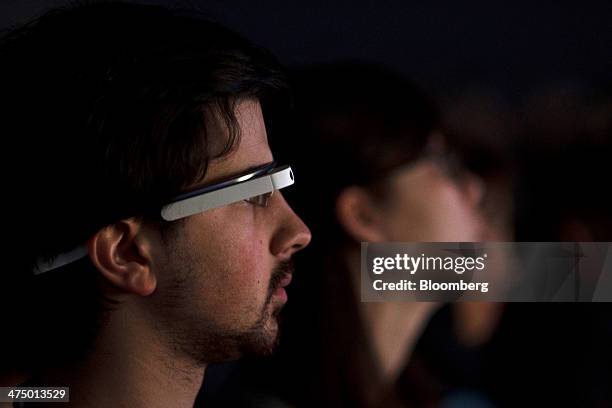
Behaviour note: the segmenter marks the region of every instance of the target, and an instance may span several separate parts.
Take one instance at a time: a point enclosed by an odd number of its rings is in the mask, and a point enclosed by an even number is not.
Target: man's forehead
[[[224,156],[210,161],[207,174],[204,180],[206,184],[229,177],[233,175],[241,173],[246,170],[271,162],[273,157],[268,144],[266,129],[261,107],[258,101],[254,99],[245,99],[237,102],[235,109],[236,120],[240,130],[240,137],[238,143],[231,152]],[[227,134],[227,128],[223,131]]]

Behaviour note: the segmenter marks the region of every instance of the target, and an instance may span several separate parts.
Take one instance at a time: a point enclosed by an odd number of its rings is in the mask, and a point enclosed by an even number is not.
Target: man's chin
[[[285,302],[277,302],[273,295],[266,302],[258,319],[247,328],[236,330],[217,330],[202,332],[199,337],[203,341],[199,344],[191,344],[187,346],[191,355],[204,363],[216,363],[234,360],[247,356],[267,356],[273,353],[278,345],[280,338],[280,315]]]
[[[280,339],[280,331],[279,314],[282,308],[277,308],[274,312],[268,319],[266,323],[264,333],[262,333],[261,340],[262,340],[260,344],[263,346],[259,351],[254,354],[265,356],[272,354],[277,347],[279,343]]]
[[[244,332],[218,336],[214,336],[207,341],[200,358],[204,363],[218,363],[226,361],[232,361],[246,356],[257,357],[261,357],[271,355],[279,344],[279,325],[277,319],[272,316],[263,324],[259,324]]]
[[[278,345],[280,338],[280,328],[281,312],[285,303],[276,303],[272,297],[272,301],[267,302],[267,306],[265,312],[261,318],[253,325],[245,339],[245,344],[247,347],[244,354],[252,356],[266,356],[272,354]]]

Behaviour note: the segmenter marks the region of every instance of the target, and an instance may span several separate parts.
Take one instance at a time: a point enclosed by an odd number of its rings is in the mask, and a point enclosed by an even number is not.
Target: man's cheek
[[[250,245],[244,248],[239,255],[241,263],[240,268],[241,274],[240,278],[246,286],[250,286],[250,289],[259,293],[268,288],[270,273],[266,271],[267,267],[267,259],[261,251],[262,245],[256,240],[250,243]]]
[[[269,282],[269,273],[267,277],[263,267],[265,265],[258,255],[257,251],[249,247],[244,247],[241,251],[232,253],[225,257],[221,275],[219,279],[218,289],[216,296],[220,298],[216,301],[238,308],[242,307],[253,308],[266,295]]]

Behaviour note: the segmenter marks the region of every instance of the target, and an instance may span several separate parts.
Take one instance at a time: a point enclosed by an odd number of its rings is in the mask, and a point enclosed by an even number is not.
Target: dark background
[[[484,89],[513,104],[523,102],[526,95],[551,85],[568,84],[589,87],[608,82],[612,71],[612,3],[608,1],[539,1],[535,2],[499,1],[456,2],[452,1],[326,1],[290,2],[275,0],[263,2],[227,0],[221,1],[149,1],[143,3],[171,5],[175,7],[199,10],[245,35],[253,41],[272,50],[286,64],[290,66],[334,61],[340,59],[359,59],[382,63],[405,73],[442,100],[464,93],[466,88]],[[64,5],[68,1],[48,0],[12,1],[0,2],[0,27],[7,27],[24,21],[48,8]]]

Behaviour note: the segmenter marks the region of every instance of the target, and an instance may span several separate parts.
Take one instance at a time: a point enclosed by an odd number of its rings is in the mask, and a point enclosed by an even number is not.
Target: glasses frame
[[[259,206],[266,206],[273,192],[294,184],[294,176],[290,166],[284,166],[276,167],[276,162],[271,162],[248,171],[239,175],[177,196],[161,208],[160,215],[164,221],[171,222],[213,209],[245,200]],[[39,260],[33,268],[33,274],[38,275],[56,269],[81,259],[88,255],[86,245],[82,245],[69,251],[59,254],[49,261]]]
[[[273,192],[294,184],[294,176],[290,166],[275,167],[277,163],[273,162],[227,180],[189,192],[179,195],[161,209],[161,216],[166,221],[173,221],[216,208],[265,195],[265,199],[257,199],[253,204],[265,206],[269,197]]]

